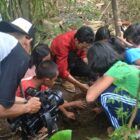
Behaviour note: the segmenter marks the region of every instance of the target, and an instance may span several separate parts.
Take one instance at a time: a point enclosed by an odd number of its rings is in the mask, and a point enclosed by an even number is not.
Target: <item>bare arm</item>
[[[77,101],[65,102],[63,105],[64,108],[71,107],[85,108],[86,106],[86,102],[81,100],[75,100]]]
[[[139,59],[134,62],[134,63],[139,66],[140,66],[140,59]]]
[[[75,114],[73,112],[67,111],[63,105],[60,105],[59,108],[60,110],[67,118],[75,120]]]
[[[25,98],[16,96],[15,99],[15,104],[23,104],[27,102],[27,100]]]
[[[127,47],[131,48],[135,46],[127,41],[125,41],[127,40],[123,38],[123,34],[121,37],[117,36],[119,39],[127,45]]]
[[[86,84],[84,84],[75,79],[73,76],[69,74],[69,75],[66,80],[67,80],[72,83],[76,86],[78,87],[85,92],[88,90],[89,86]]]
[[[83,61],[87,64],[88,64],[88,60],[87,57],[82,59],[84,60]]]
[[[17,99],[17,100],[14,105],[8,108],[6,108],[1,105],[0,106],[0,118],[12,117],[16,117],[26,113],[36,113],[40,108],[41,104],[39,100],[40,99],[35,97],[31,98],[25,105],[23,101],[24,100],[25,102],[24,98],[22,101],[22,99]]]
[[[104,76],[100,78],[95,82],[94,83],[88,90],[86,98],[87,102],[92,102],[96,100],[105,89],[106,89],[113,83],[114,79],[114,78],[108,76]]]
[[[16,117],[21,115],[25,113],[28,113],[29,112],[27,106],[28,105],[22,104],[14,104],[13,106],[9,108],[4,108],[1,104],[0,107],[0,113],[1,111],[0,116],[1,118],[12,117]]]

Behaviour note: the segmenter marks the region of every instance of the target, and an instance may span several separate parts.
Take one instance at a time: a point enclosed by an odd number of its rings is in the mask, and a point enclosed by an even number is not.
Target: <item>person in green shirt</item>
[[[90,69],[92,73],[96,73],[96,74],[98,78],[97,79],[92,86],[88,89],[86,98],[87,102],[92,102],[96,100],[98,98],[103,108],[103,109],[106,113],[114,128],[117,128],[127,123],[132,113],[132,112],[134,105],[135,107],[137,94],[140,83],[140,70],[135,67],[131,65],[129,65],[124,62],[120,60],[120,58],[116,52],[111,48],[109,43],[101,42],[97,42],[93,44],[92,44],[91,48],[89,48],[87,56]],[[138,124],[140,123],[140,109],[138,109],[138,112],[133,123]]]

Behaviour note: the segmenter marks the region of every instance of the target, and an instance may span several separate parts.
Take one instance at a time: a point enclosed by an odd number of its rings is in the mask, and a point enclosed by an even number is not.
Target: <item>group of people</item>
[[[30,86],[39,90],[46,90],[54,85],[58,76],[63,79],[63,86],[66,82],[72,85],[68,91],[75,92],[75,86],[85,93],[87,103],[93,102],[97,100],[100,102],[102,108],[105,112],[113,127],[118,128],[128,121],[132,113],[132,111],[136,103],[136,99],[140,83],[140,72],[139,68],[140,62],[140,47],[139,49],[140,41],[140,24],[132,24],[125,30],[123,38],[121,37],[112,36],[106,26],[99,28],[95,34],[92,28],[85,26],[80,27],[78,30],[70,31],[56,36],[51,43],[50,47],[46,44],[39,43],[34,49],[35,29],[32,23],[22,18],[18,18],[12,22],[2,21],[0,23],[0,118],[15,117],[27,113],[35,113],[40,110],[41,104],[38,97],[30,97],[26,91]],[[67,107],[74,107],[84,108],[86,105],[84,101],[78,100],[79,101],[66,102],[58,108],[69,118],[74,119],[75,117],[74,113],[67,111]],[[86,77],[92,80],[92,85],[77,80],[76,76],[81,77]],[[140,121],[140,111],[139,108],[133,124],[139,125]],[[122,117],[118,113],[119,108],[122,108],[123,112],[127,112]],[[21,91],[21,86],[24,92]]]

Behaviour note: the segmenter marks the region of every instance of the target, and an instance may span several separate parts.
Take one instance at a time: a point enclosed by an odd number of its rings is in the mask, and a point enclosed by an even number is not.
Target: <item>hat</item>
[[[35,27],[34,29],[32,24],[33,23],[31,23],[25,19],[21,18],[19,18],[15,19],[15,20],[11,22],[5,21],[1,21],[0,24],[0,30],[1,32],[5,32],[8,33],[8,32],[10,33],[15,32],[19,32],[23,34],[25,34],[32,38],[34,38],[35,31]]]

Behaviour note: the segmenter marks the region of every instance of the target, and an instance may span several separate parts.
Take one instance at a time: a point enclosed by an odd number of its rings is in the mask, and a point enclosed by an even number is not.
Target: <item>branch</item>
[[[132,126],[132,124],[136,116],[138,108],[138,104],[140,95],[140,85],[139,86],[137,94],[136,103],[136,104],[133,111],[130,119],[128,124],[128,128],[131,128]],[[124,137],[124,140],[128,140],[128,132],[127,132]],[[140,74],[139,77],[140,78]],[[140,84],[140,80],[139,81]]]
[[[111,3],[111,1],[110,1],[104,10],[101,14],[101,15],[98,20],[100,21],[108,9]]]

